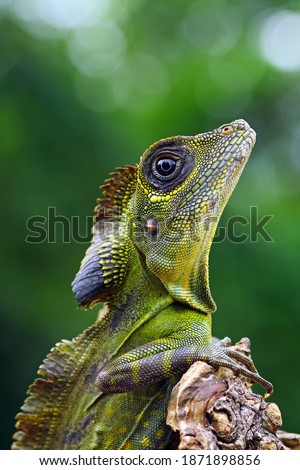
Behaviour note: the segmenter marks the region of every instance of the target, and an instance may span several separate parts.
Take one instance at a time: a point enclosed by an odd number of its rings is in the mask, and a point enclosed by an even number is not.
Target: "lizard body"
[[[172,388],[182,373],[196,360],[203,360],[214,366],[223,365],[261,384],[271,393],[272,385],[259,376],[251,360],[227,347],[225,343],[212,344],[211,339],[211,315],[216,308],[210,292],[208,278],[208,261],[211,244],[221,214],[237,182],[255,143],[255,133],[245,121],[237,120],[212,131],[190,137],[181,136],[160,140],[145,151],[138,165],[118,169],[102,188],[105,199],[98,201],[92,241],[73,284],[75,296],[81,307],[86,308],[101,302],[107,303],[107,310],[97,322],[72,341],[63,341],[54,347],[39,369],[39,376],[29,388],[29,395],[17,417],[17,432],[14,437],[13,449],[163,449],[167,444],[170,430],[165,423],[168,402]]]

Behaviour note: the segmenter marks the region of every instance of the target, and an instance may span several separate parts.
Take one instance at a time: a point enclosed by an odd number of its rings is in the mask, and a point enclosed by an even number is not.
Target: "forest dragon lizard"
[[[212,131],[190,137],[180,136],[164,139],[150,146],[143,155],[138,165],[118,168],[102,188],[105,199],[98,200],[92,241],[73,284],[75,296],[81,307],[86,308],[101,302],[107,303],[106,311],[97,322],[72,341],[62,341],[53,348],[40,367],[39,376],[29,388],[29,395],[17,417],[17,431],[14,436],[13,449],[161,449],[166,447],[171,431],[165,423],[167,406],[172,388],[183,372],[195,361],[202,360],[213,366],[224,366],[264,386],[269,394],[273,386],[258,374],[251,359],[227,346],[225,342],[211,342],[211,314],[217,309],[210,293],[208,278],[208,261],[211,244],[220,216],[240,176],[255,143],[256,134],[244,120],[237,120]]]

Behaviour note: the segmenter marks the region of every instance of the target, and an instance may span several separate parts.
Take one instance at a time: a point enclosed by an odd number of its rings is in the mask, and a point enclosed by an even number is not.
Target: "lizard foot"
[[[228,337],[227,337],[212,346],[213,351],[211,357],[207,357],[207,362],[214,366],[222,366],[227,367],[236,374],[241,374],[251,380],[249,387],[255,383],[262,385],[266,391],[264,398],[269,397],[273,392],[273,385],[267,380],[260,376],[251,358],[245,354],[250,353],[250,342],[247,338],[243,338],[240,343],[248,342],[246,349],[244,347],[242,353],[234,347]]]

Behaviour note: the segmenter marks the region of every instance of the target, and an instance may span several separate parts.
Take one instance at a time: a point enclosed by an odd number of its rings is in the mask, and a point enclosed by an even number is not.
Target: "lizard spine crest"
[[[29,395],[21,408],[21,412],[17,416],[17,432],[13,435],[14,441],[12,448],[13,450],[24,449],[45,449],[50,448],[50,443],[55,433],[56,426],[60,419],[63,411],[63,404],[81,368],[91,353],[97,346],[96,340],[101,330],[105,325],[107,320],[103,319],[101,323],[97,323],[90,327],[82,333],[73,341],[63,340],[55,345],[46,357],[38,370],[39,377],[33,382],[28,391]]]

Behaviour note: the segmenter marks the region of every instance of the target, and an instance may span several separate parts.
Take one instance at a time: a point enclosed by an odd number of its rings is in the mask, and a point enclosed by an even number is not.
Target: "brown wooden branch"
[[[274,403],[265,401],[263,397],[252,392],[245,377],[241,376],[235,377],[231,370],[221,367],[217,370],[203,362],[198,362],[193,364],[173,390],[169,405],[167,423],[173,430],[179,432],[180,440],[178,448],[183,450],[196,449],[216,450],[220,449],[235,450],[250,449],[265,450],[286,450],[300,448],[300,435],[278,431],[282,424],[281,414],[278,406]],[[250,340],[244,338],[232,348],[250,356]]]

